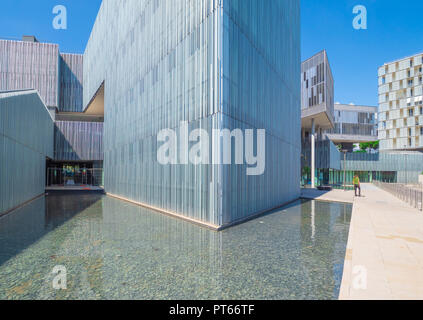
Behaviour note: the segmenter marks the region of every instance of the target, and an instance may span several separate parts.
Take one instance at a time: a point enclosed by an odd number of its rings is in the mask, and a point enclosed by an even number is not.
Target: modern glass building
[[[238,1],[232,0],[147,1],[131,0],[124,1],[104,0],[102,4],[84,55],[84,107],[101,109],[104,100],[104,151],[105,189],[109,194],[216,228],[233,224],[293,200],[299,197],[300,159],[300,29],[300,0],[261,1],[251,0]],[[179,165],[162,165],[157,161],[158,135],[161,130],[171,129],[179,132],[186,122],[189,133],[196,129],[205,129],[211,138],[213,129],[266,129],[265,169],[262,175],[250,176],[246,174],[247,165],[200,164],[184,163],[184,154],[178,154]],[[222,158],[223,148],[220,138],[210,141],[210,154],[217,159]]]

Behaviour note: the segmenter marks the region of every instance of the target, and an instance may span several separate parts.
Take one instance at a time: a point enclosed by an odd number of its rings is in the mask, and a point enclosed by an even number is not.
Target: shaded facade
[[[0,215],[44,193],[45,186],[46,158],[53,158],[53,120],[48,110],[37,91],[33,90],[22,91],[0,92]]]
[[[54,140],[54,159],[62,161],[78,161],[103,160],[103,123],[101,122],[64,121],[55,121]]]
[[[300,128],[300,59],[299,1],[224,1],[202,0],[162,2],[158,1],[116,1],[104,0],[101,7],[84,55],[84,106],[88,105],[104,83],[105,118],[104,147],[105,189],[111,194],[215,226],[223,226],[298,198],[300,139],[296,133]],[[164,129],[180,130],[181,121],[188,122],[189,131],[201,128],[211,133],[212,129],[255,128],[266,129],[266,169],[263,176],[247,177],[245,165],[162,165],[157,162],[157,134]],[[212,151],[221,154],[221,145]]]
[[[83,107],[82,103],[83,99],[83,55],[77,54],[62,54],[60,56],[60,85],[59,110],[62,112],[83,112]]]

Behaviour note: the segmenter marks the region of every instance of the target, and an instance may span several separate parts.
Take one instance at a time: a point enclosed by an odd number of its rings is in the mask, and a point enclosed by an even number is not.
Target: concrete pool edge
[[[45,194],[44,192],[35,197],[28,200],[24,202],[19,205],[16,206],[1,213],[0,214],[0,218],[1,218],[8,215],[21,208],[42,197],[46,195]]]

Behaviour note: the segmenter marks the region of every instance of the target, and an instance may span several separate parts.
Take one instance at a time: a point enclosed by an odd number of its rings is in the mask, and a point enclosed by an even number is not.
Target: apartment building
[[[379,92],[379,131],[380,147],[381,151],[398,150],[412,150],[423,151],[423,53],[415,55],[385,64],[379,68],[378,72]]]

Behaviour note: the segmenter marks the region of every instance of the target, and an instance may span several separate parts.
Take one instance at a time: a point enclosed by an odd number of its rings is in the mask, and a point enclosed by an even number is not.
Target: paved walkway
[[[362,184],[362,198],[354,198],[354,191],[345,192],[337,190],[327,192],[303,190],[302,193],[305,198],[314,198],[320,200],[343,201],[353,198],[353,210],[343,274],[340,296],[340,300],[362,299],[366,300],[385,299],[423,299],[423,213],[417,210],[386,192],[370,184]]]
[[[340,299],[423,299],[423,214],[390,194],[372,185],[362,185],[364,198],[355,198],[344,269],[340,295]]]
[[[308,199],[324,201],[339,202],[349,203],[353,203],[354,199],[354,192],[352,191],[336,190],[335,189],[331,191],[322,191],[315,189],[302,189],[301,192],[301,198]]]

